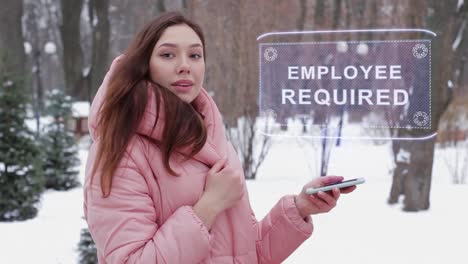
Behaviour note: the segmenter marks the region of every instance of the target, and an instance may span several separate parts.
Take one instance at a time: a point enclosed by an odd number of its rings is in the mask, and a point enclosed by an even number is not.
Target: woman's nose
[[[178,68],[177,71],[179,74],[182,73],[190,73],[190,66],[187,59],[185,58],[181,58],[179,62]]]

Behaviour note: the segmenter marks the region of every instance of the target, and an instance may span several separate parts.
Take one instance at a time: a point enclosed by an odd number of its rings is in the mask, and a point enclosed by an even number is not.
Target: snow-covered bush
[[[247,179],[255,179],[258,169],[264,160],[271,146],[270,136],[265,135],[270,133],[271,125],[269,121],[261,118],[246,116],[244,116],[238,119],[236,127],[227,127],[227,135],[237,152],[243,166],[245,177]]]
[[[363,137],[371,139],[373,144],[377,145],[381,145],[387,143],[391,137],[392,139],[391,130],[392,124],[386,119],[383,113],[371,112],[369,114],[363,117],[361,128]],[[370,123],[372,125],[370,128]]]
[[[459,97],[450,104],[440,120],[438,135],[439,145],[443,148],[444,158],[447,167],[452,175],[453,183],[458,184],[463,184],[467,183],[468,177],[468,101],[468,97]]]
[[[25,124],[24,120],[26,116],[26,99],[25,94],[22,88],[22,82],[10,79],[0,71],[0,221],[13,221],[30,219],[35,217],[38,211],[37,207],[43,188],[43,177],[41,171],[41,153],[39,147],[36,143],[33,134]]]
[[[96,264],[98,263],[97,254],[97,250],[94,242],[88,229],[86,228],[85,228],[81,230],[80,237],[80,241],[78,245],[79,257],[79,264]]]
[[[43,168],[46,182],[45,188],[60,190],[67,190],[79,186],[78,176],[79,170],[78,146],[74,139],[73,133],[66,128],[67,121],[71,116],[71,108],[72,102],[70,97],[65,95],[62,91],[54,90],[49,93],[45,111],[47,115],[50,115],[54,121],[46,126],[43,130],[41,141],[45,157]]]

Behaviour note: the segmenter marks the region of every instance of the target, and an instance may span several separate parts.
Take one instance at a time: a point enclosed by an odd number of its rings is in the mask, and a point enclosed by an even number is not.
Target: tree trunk
[[[393,142],[393,146],[394,150],[396,167],[393,173],[393,179],[389,201],[390,204],[397,203],[401,194],[404,198],[404,211],[416,211],[429,209],[430,205],[430,192],[433,160],[434,156],[435,138],[422,141],[407,141]],[[413,135],[403,134],[408,131],[400,131],[399,136],[415,136]],[[397,157],[402,155],[402,153],[408,153],[407,159]]]
[[[455,86],[454,93],[454,97],[463,96],[463,87],[468,79],[466,76],[465,69],[467,65],[468,61],[468,2],[465,2],[460,8],[457,13],[457,27],[459,30],[456,37],[460,36],[461,38],[455,51],[455,68],[454,72],[459,72],[459,76],[455,75],[454,82]]]
[[[6,0],[2,2],[2,6],[0,9],[0,63],[4,63],[9,67],[6,67],[10,76],[14,78],[25,78],[25,62],[24,43],[22,31],[22,23],[21,21],[23,13],[23,1],[15,0]]]
[[[89,79],[90,77],[90,90],[87,94],[87,100],[91,101],[103,79],[107,70],[109,53],[110,37],[109,8],[109,0],[94,0],[89,3],[90,4],[89,8],[93,10],[92,21],[97,21],[97,23],[92,22],[93,36],[92,64],[90,74]]]
[[[82,100],[86,99],[86,91],[83,91],[82,87],[83,75],[82,73],[83,69],[83,54],[80,43],[81,43],[80,34],[80,20],[83,4],[83,0],[75,0],[73,1],[61,0],[62,23],[60,28],[63,46],[63,61],[65,77],[66,93],[69,94],[76,99]]]
[[[394,203],[398,202],[399,195],[404,195],[404,211],[416,211],[429,209],[430,205],[430,192],[435,143],[435,138],[427,140],[405,141],[393,142],[393,148],[396,166],[393,175],[393,182],[389,199],[389,203]],[[449,95],[447,85],[448,80],[450,80],[452,75],[453,53],[451,47],[454,29],[454,21],[453,12],[456,8],[457,0],[445,1],[429,0],[427,6],[428,13],[426,23],[426,27],[434,32],[438,35],[432,42],[432,53],[431,57],[432,63],[432,86],[431,90],[432,96],[432,108],[431,127],[434,132],[437,131],[438,124],[442,113],[446,108],[449,101]],[[424,135],[414,130],[408,129],[400,129],[398,132],[399,137],[420,137]],[[406,155],[406,159],[401,157]]]

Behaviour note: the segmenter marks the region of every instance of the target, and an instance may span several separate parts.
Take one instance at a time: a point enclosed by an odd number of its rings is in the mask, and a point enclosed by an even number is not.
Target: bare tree
[[[271,147],[271,139],[263,134],[270,133],[271,125],[268,119],[262,125],[257,118],[246,115],[238,119],[238,124],[234,127],[226,126],[228,139],[231,141],[237,152],[241,161],[246,179],[255,179],[259,168],[263,162]],[[260,129],[263,133],[259,133]]]
[[[439,36],[433,41],[432,50],[432,83],[433,87],[432,92],[432,99],[433,105],[432,110],[431,125],[433,132],[437,131],[439,121],[442,114],[447,107],[449,100],[449,91],[447,87],[447,82],[452,78],[454,53],[451,48],[453,42],[454,32],[456,32],[454,14],[457,4],[457,0],[445,1],[428,0],[427,3],[419,1],[410,2],[416,10],[427,10],[427,17],[426,21],[420,21],[414,20],[413,22],[423,27],[425,26],[433,30]],[[394,141],[393,145],[396,167],[394,171],[394,178],[389,199],[389,203],[397,203],[400,195],[404,195],[404,211],[416,211],[429,209],[430,205],[430,192],[435,144],[435,138],[422,141]],[[422,137],[423,135],[421,131],[409,129],[401,129],[397,132],[399,137]],[[415,20],[421,16],[413,16]]]
[[[83,6],[83,0],[75,0],[73,1],[61,0],[61,5],[62,21],[60,28],[63,46],[63,60],[66,89],[66,93],[77,99],[84,100],[82,99],[87,99],[86,92],[82,89],[83,81],[83,76],[82,72],[84,63],[83,62],[83,53],[80,38],[80,23],[81,13]]]
[[[468,3],[463,1],[459,2],[463,5],[457,6],[456,15],[456,24],[457,32],[454,40],[452,44],[452,49],[455,54],[453,83],[454,97],[464,96],[468,95],[467,89],[468,87],[467,83],[468,79],[468,36]]]
[[[455,98],[451,103],[441,118],[439,129],[440,133],[438,138],[441,142],[440,147],[441,152],[448,170],[452,177],[452,182],[455,184],[465,184],[468,177],[468,140],[464,139],[464,135],[465,131],[463,131],[464,123],[466,124],[468,120],[468,103],[467,98],[460,97],[462,98]]]
[[[99,86],[107,70],[109,53],[110,39],[109,7],[109,0],[90,0],[88,5],[89,15],[89,21],[91,25],[93,38],[92,39],[92,47],[91,66],[87,76],[84,76],[89,79],[87,96],[86,100],[91,101]]]
[[[21,20],[23,13],[23,1],[17,0],[6,0],[2,2],[2,6],[0,9],[0,16],[1,20],[0,25],[0,54],[9,66],[7,69],[11,70],[10,74],[16,78],[24,76],[25,70],[25,58],[23,34]]]

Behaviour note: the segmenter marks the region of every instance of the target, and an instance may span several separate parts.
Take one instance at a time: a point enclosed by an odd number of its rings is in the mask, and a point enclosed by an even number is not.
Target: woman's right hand
[[[200,199],[193,207],[195,212],[209,230],[214,222],[217,215],[221,212],[233,206],[236,202],[240,200],[244,193],[244,184],[242,171],[235,170],[225,166],[227,160],[220,160],[215,163],[208,173],[205,184],[205,190]]]
[[[212,207],[217,209],[219,213],[231,207],[243,197],[244,193],[244,187],[243,172],[240,170],[236,170],[226,166],[226,158],[221,160],[217,161],[209,171],[206,178],[205,189],[203,196],[205,196],[208,200],[212,202]]]

